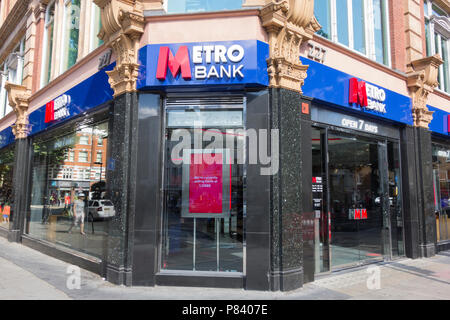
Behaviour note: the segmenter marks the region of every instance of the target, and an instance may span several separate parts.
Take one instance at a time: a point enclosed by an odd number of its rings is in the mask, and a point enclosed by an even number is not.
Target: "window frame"
[[[54,0],[49,2],[46,9],[44,19],[44,24],[43,47],[42,58],[41,65],[40,86],[41,88],[48,84],[52,79],[52,74],[53,68],[51,67],[52,63],[50,63],[54,60],[53,53],[53,49],[55,46],[55,38],[56,40],[55,34],[56,30],[55,25],[56,19],[55,17],[57,13],[58,8],[57,4],[58,4],[57,0]],[[52,34],[52,49],[50,53],[47,52],[47,44],[49,35],[48,32],[48,26],[53,23]],[[54,6],[54,13],[51,19],[48,18],[49,13],[52,6]],[[47,54],[49,54],[50,61],[47,67]],[[49,74],[48,80],[45,79],[47,74]]]
[[[359,55],[363,56],[372,60],[377,63],[381,64],[388,67],[392,66],[390,35],[390,25],[389,18],[390,14],[388,2],[387,0],[380,0],[382,7],[381,13],[382,25],[383,51],[383,62],[378,62],[376,55],[376,46],[374,20],[374,11],[373,0],[363,0],[364,27],[365,53],[361,52],[354,48],[355,39],[354,38],[353,0],[343,0],[347,2],[348,39],[349,45],[339,42],[339,30],[337,15],[337,1],[343,1],[341,0],[325,0],[328,2],[330,13],[329,21],[330,27],[330,37],[327,38],[317,33],[316,34]]]
[[[431,51],[426,54],[432,56],[438,53],[442,59],[448,64],[450,64],[450,36],[445,36],[435,28],[435,21],[436,17],[444,17],[449,18],[450,14],[448,13],[444,16],[436,16],[433,11],[433,6],[437,7],[437,8],[443,12],[446,12],[432,1],[424,0],[424,25],[428,24],[428,33],[426,28],[425,28],[427,43],[429,43],[429,50]],[[439,66],[438,78],[439,84],[436,89],[447,94],[450,94],[450,76],[447,76],[444,81],[442,81],[445,75],[444,71],[444,63]],[[445,39],[447,49],[447,53],[446,57],[443,56],[442,47],[442,39]],[[436,43],[439,44],[436,49]]]

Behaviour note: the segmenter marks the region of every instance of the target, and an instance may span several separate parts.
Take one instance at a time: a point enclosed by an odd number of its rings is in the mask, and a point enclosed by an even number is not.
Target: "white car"
[[[88,204],[89,218],[97,219],[101,219],[108,218],[115,216],[115,211],[113,203],[109,200],[90,200]]]

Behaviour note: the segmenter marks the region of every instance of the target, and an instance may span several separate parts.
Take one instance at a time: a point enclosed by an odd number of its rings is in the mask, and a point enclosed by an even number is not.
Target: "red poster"
[[[356,209],[355,212],[355,220],[360,220],[361,218],[361,211],[360,209]]]
[[[209,154],[216,160],[211,164],[205,163],[201,156],[195,154],[191,154],[190,168],[189,173],[189,213],[213,213],[222,214],[223,184],[223,155],[219,153],[216,154]]]

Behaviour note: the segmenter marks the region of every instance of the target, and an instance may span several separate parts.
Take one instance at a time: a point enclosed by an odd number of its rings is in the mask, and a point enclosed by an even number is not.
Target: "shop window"
[[[238,132],[243,129],[243,105],[229,107],[209,106],[192,113],[186,100],[186,108],[178,106],[168,106],[166,111],[167,124],[165,136],[164,187],[164,199],[163,232],[161,254],[161,271],[174,270],[243,273],[244,227],[244,202],[243,191],[244,171],[242,162],[244,151],[244,134]],[[213,135],[217,144],[211,145],[211,141],[207,142],[198,138],[200,134]],[[219,145],[219,141],[226,141],[226,146]],[[180,146],[180,138],[184,140],[183,147]]]
[[[179,13],[202,12],[212,11],[233,10],[242,9],[243,0],[223,0],[219,1],[215,0],[168,0],[168,7],[167,9],[168,13]]]
[[[12,146],[0,150],[0,227],[9,228],[9,224],[13,221],[14,215],[12,208],[13,202],[13,180],[14,158],[14,147]]]
[[[390,65],[390,48],[389,41],[387,0],[315,0],[314,4],[315,15],[322,27],[318,34],[330,40],[341,44],[366,56],[369,58],[386,65]]]
[[[430,1],[425,1],[424,4],[425,28],[426,36],[426,48],[428,57],[439,53],[444,62],[439,68],[438,80],[439,84],[438,89],[450,93],[450,71],[449,67],[450,59],[450,31],[447,29],[450,22],[449,14]]]
[[[107,180],[93,177],[91,173],[93,169],[105,172],[106,164],[98,165],[94,168],[92,164],[82,166],[67,161],[65,156],[68,150],[79,149],[79,142],[77,138],[81,133],[92,138],[94,132],[97,137],[102,136],[105,140],[108,135],[108,122],[102,122],[91,125],[82,125],[72,124],[53,132],[49,135],[34,138],[33,147],[30,217],[27,220],[27,232],[31,237],[44,240],[101,258],[103,257],[107,234],[108,221],[116,214],[111,201],[102,201],[110,199],[106,190]],[[62,175],[56,179],[50,179],[47,174],[51,169],[62,167]],[[93,146],[86,153],[96,152]],[[102,200],[94,206],[94,200]]]
[[[435,202],[434,205],[436,216],[436,221],[437,241],[443,241],[450,240],[450,165],[450,147],[438,144],[433,144],[432,152],[433,156],[433,175],[434,181],[433,185]]]

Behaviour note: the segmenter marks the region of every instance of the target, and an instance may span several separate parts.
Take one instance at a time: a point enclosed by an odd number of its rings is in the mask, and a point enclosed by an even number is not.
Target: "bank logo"
[[[183,79],[188,80],[192,79],[189,55],[187,46],[181,46],[175,56],[174,56],[169,47],[161,47],[159,53],[156,78],[159,80],[165,80],[167,75],[167,69],[169,68],[172,74],[173,78],[176,78],[181,69],[181,75]]]
[[[69,95],[63,94],[63,95],[47,103],[46,102],[45,117],[44,119],[45,123],[49,123],[70,116],[70,112],[69,111],[68,106],[70,103],[71,99]]]
[[[372,85],[368,84],[363,81],[360,81],[356,78],[350,78],[349,103],[352,104],[356,104],[366,109],[377,112],[382,113],[387,113],[386,108],[386,104],[384,103],[386,99],[386,92],[382,89]]]
[[[185,80],[190,80],[194,77],[194,80],[219,79],[229,79],[236,78],[240,79],[244,78],[243,70],[245,65],[239,63],[244,59],[245,51],[241,45],[235,44],[228,47],[224,45],[198,45],[192,47],[191,56],[188,46],[180,46],[175,56],[168,46],[164,46],[160,47],[159,51],[156,74],[156,78],[161,81],[167,80],[167,70],[169,70],[175,80],[181,72],[181,77]],[[195,67],[192,70],[191,66]]]

